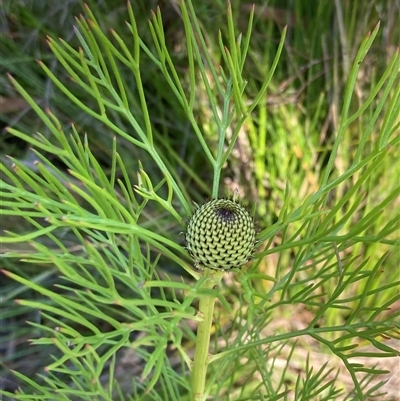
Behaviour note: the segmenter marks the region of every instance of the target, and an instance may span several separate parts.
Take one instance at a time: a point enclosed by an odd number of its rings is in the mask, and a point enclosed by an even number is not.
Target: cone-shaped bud
[[[197,267],[226,270],[242,266],[251,258],[255,247],[256,239],[256,232],[253,218],[247,210],[234,200],[226,199],[214,199],[197,208],[197,209],[189,221],[185,235],[187,244],[187,249],[191,256],[194,260]]]

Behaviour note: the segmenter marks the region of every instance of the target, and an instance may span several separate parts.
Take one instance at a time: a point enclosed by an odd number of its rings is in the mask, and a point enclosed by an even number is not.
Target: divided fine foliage
[[[279,44],[263,46],[262,39],[253,34],[263,22],[256,8],[247,9],[245,25],[238,3],[217,2],[226,17],[217,38],[210,39],[201,17],[204,9],[195,10],[191,0],[178,2],[182,36],[171,48],[160,8],[151,14],[146,33],[132,5],[127,4],[126,26],[109,31],[94,4],[76,19],[75,36],[69,41],[48,36],[48,44],[58,64],[37,61],[57,94],[58,111],[43,107],[13,73],[8,76],[14,88],[41,120],[39,132],[25,124],[7,126],[7,134],[29,146],[29,158],[4,156],[1,161],[2,264],[3,268],[3,342],[31,340],[32,346],[4,357],[3,373],[18,389],[3,384],[4,400],[240,400],[351,400],[382,399],[388,374],[379,364],[382,359],[400,356],[394,345],[399,338],[399,213],[399,176],[400,54],[395,50],[383,69],[372,72],[368,82],[359,78],[380,31],[379,23],[362,41],[352,60],[343,60],[344,91],[329,89],[316,97],[314,85],[320,72],[311,64],[305,85],[314,96],[304,94],[304,110],[281,93],[285,74],[297,74],[285,27],[281,28]],[[185,247],[183,232],[198,203],[221,197],[237,199],[237,190],[244,206],[255,215],[258,228],[256,252],[248,265],[230,270],[198,269]],[[168,129],[169,113],[188,122]],[[322,130],[326,113],[333,119],[330,130]],[[253,235],[243,256],[246,261],[255,241]],[[338,79],[339,66],[333,62],[332,80]],[[17,361],[34,360],[32,371]],[[79,122],[65,123],[76,111]],[[176,56],[177,47],[185,56],[184,62]],[[92,149],[101,147],[102,161]],[[160,92],[153,91],[148,82],[153,81]]]

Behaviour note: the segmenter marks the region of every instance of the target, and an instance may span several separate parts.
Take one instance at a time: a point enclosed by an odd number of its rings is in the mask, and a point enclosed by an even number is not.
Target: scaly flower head
[[[188,252],[194,260],[197,267],[226,270],[242,266],[250,259],[254,251],[256,240],[256,232],[253,218],[245,208],[234,200],[226,199],[213,199],[198,207],[189,221],[187,226],[187,230],[185,235]]]

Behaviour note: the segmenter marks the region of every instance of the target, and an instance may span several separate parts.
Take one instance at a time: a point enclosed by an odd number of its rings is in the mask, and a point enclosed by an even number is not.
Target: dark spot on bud
[[[235,215],[234,211],[227,208],[216,209],[216,215],[222,220],[227,221],[231,221],[235,219]]]

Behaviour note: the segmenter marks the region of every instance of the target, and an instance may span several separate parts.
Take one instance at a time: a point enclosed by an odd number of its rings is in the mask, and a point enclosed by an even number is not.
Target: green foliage
[[[384,382],[379,376],[388,373],[375,362],[400,355],[389,340],[399,339],[398,280],[399,213],[399,177],[400,54],[392,51],[386,63],[369,68],[375,42],[382,39],[382,29],[377,24],[366,37],[365,26],[356,25],[359,9],[345,10],[320,4],[315,11],[307,2],[296,2],[295,21],[287,16],[288,27],[283,27],[274,13],[275,24],[268,22],[269,7],[243,8],[239,2],[214,2],[213,14],[191,0],[180,3],[178,38],[174,38],[160,9],[151,14],[147,27],[141,22],[146,11],[129,3],[123,19],[117,11],[107,22],[105,9],[90,3],[76,21],[75,36],[57,40],[57,32],[17,6],[5,8],[32,27],[42,27],[52,53],[44,53],[38,67],[16,68],[15,58],[8,57],[3,65],[11,74],[5,95],[25,100],[26,116],[6,117],[8,138],[18,138],[29,152],[4,144],[14,156],[2,157],[1,170],[2,255],[5,283],[3,293],[3,340],[9,343],[29,336],[39,356],[22,351],[4,359],[20,389],[15,392],[1,391],[6,400],[205,400],[207,396],[229,400],[294,400],[381,399]],[[178,234],[192,210],[191,201],[231,194],[235,188],[243,195],[243,203],[254,204],[259,226],[259,250],[250,266],[230,274],[195,269]],[[38,97],[45,87],[53,88],[45,94],[52,107],[44,107]],[[26,357],[36,361],[32,372],[17,363]],[[10,55],[19,49],[11,39],[3,39]],[[277,29],[280,40],[265,42],[265,32],[272,36]],[[301,64],[300,50],[308,51],[307,67]],[[343,385],[340,372],[352,378],[350,386]],[[320,34],[328,27],[339,30],[338,35]],[[336,26],[328,25],[334,12],[339,16]],[[313,22],[307,30],[300,17]],[[211,24],[221,27],[218,35]],[[328,43],[334,51],[326,54]]]

